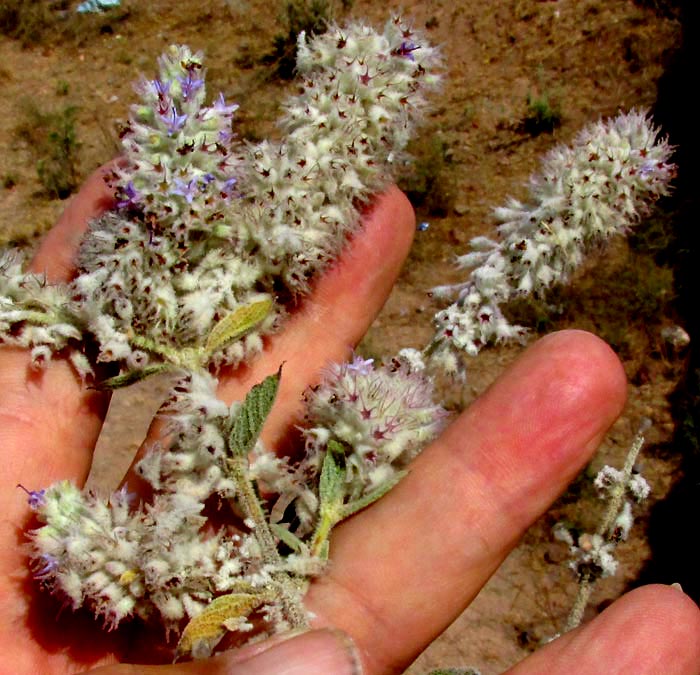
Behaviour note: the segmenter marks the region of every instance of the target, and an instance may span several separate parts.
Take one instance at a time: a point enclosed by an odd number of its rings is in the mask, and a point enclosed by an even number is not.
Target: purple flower
[[[646,159],[642,164],[639,170],[640,175],[645,178],[654,177],[655,174],[659,174],[660,170],[667,169],[669,166],[662,163],[657,160]]]
[[[117,208],[126,208],[136,203],[141,198],[138,192],[135,188],[132,181],[130,181],[118,192],[119,199],[116,204]]]
[[[178,80],[180,83],[184,100],[186,101],[202,87],[204,83],[203,79],[196,78],[193,73],[193,70],[189,70],[186,77],[179,77]]]
[[[171,136],[180,130],[181,130],[187,120],[187,114],[179,115],[175,106],[171,106],[170,113],[168,116],[162,115],[163,116],[168,127],[168,134]]]
[[[233,104],[227,105],[224,98],[223,93],[219,93],[219,95],[214,103],[212,107],[213,110],[225,116],[230,116],[239,108],[238,104]]]
[[[154,91],[159,98],[168,96],[169,94],[170,82],[163,82],[158,79],[154,79],[156,80],[149,81]]]
[[[411,41],[403,41],[400,46],[393,51],[394,54],[398,56],[406,57],[413,61],[416,60],[412,53],[420,48],[420,45],[417,45]]]
[[[46,490],[44,489],[37,491],[32,491],[28,490],[20,484],[16,485],[26,492],[28,496],[28,503],[31,509],[35,511],[39,509],[44,506],[46,502],[45,497]]]
[[[134,505],[136,502],[138,495],[134,492],[129,491],[126,485],[125,485],[111,495],[109,500],[111,505],[125,504],[130,507]]]
[[[159,114],[164,115],[169,109],[171,104],[169,94],[170,82],[165,83],[157,79],[148,82],[158,98],[158,110]]]
[[[176,178],[175,181],[175,186],[172,190],[172,194],[183,196],[190,205],[199,191],[199,187],[195,178],[187,182]]]
[[[226,198],[231,197],[234,191],[233,189],[237,182],[237,178],[231,177],[226,180],[221,187],[221,192]],[[240,193],[236,196],[241,196]]]
[[[218,132],[218,138],[219,142],[225,144],[229,144],[234,136],[233,132],[228,129],[223,129]]]
[[[346,366],[347,371],[354,374],[363,376],[368,375],[373,371],[373,363],[374,359],[364,359],[360,356],[356,356],[350,364],[349,362]]]
[[[57,558],[49,554],[41,554],[35,563],[34,578],[40,581],[44,581],[54,576],[55,571],[58,569],[59,564]],[[43,565],[39,561],[39,560],[43,561]]]

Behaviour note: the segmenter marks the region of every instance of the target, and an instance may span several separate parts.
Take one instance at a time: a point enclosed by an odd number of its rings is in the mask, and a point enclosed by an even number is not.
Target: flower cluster
[[[24,347],[41,348],[43,357],[66,343],[31,328],[55,323],[53,314],[60,310],[64,324],[74,327],[71,336],[88,334],[97,341],[100,361],[119,363],[123,376],[119,384],[164,366],[216,367],[249,359],[262,349],[262,335],[275,330],[288,307],[309,290],[312,278],[334,258],[359,222],[358,207],[384,187],[425,105],[425,93],[437,85],[437,52],[397,18],[388,22],[383,34],[361,25],[331,28],[327,34],[310,39],[299,36],[299,71],[303,77],[302,91],[283,104],[282,142],[242,143],[231,130],[236,105],[227,104],[222,95],[207,106],[202,55],[183,47],[172,47],[160,59],[158,77],[138,82],[139,103],[133,106],[122,139],[124,157],[108,179],[115,192],[116,208],[93,221],[79,249],[77,278],[60,295],[61,302],[40,312],[21,295],[3,292],[0,298],[0,340],[10,343],[22,331]],[[251,306],[267,308],[234,338],[211,343],[210,334]],[[82,342],[75,340],[70,345],[82,376],[90,371],[90,364],[82,357]],[[1,276],[20,274],[14,263],[4,262]],[[0,282],[11,287],[32,283],[23,277]]]
[[[572,558],[570,565],[580,578],[585,577],[591,580],[614,575],[617,568],[614,552],[616,544],[627,539],[633,523],[632,504],[630,500],[624,498],[628,493],[636,503],[640,503],[646,499],[650,493],[650,488],[646,480],[640,474],[625,470],[619,470],[606,465],[599,471],[593,483],[601,494],[601,498],[609,500],[608,515],[604,518],[600,530],[594,534],[584,533],[575,538],[570,530],[559,523],[555,528],[555,537],[569,544]],[[638,450],[637,443],[642,444],[638,439],[632,449],[636,456]]]
[[[615,544],[599,534],[582,533],[578,537],[574,538],[569,530],[561,526],[555,528],[554,533],[555,538],[568,544],[571,556],[570,567],[576,573],[579,580],[590,580],[614,576],[617,570],[618,563],[614,555]]]
[[[70,305],[70,291],[65,287],[48,284],[42,276],[23,272],[23,259],[19,254],[9,251],[0,256],[0,343],[30,349],[32,367],[40,369],[52,358],[52,353],[67,351],[77,372],[84,376],[91,372],[91,367],[86,357],[80,351],[70,348],[82,340],[83,335],[80,324],[76,324],[75,316],[65,309]]]
[[[254,596],[253,589],[264,588],[277,568],[265,559],[254,535],[244,526],[240,532],[222,530],[203,532],[208,520],[203,512],[208,498],[233,499],[238,495],[235,480],[228,474],[225,432],[232,411],[215,397],[216,380],[205,374],[191,374],[180,381],[163,413],[170,439],[167,448],[158,444],[150,449],[137,466],[137,473],[148,483],[154,494],[147,504],[134,504],[136,497],[121,490],[105,500],[81,491],[67,481],[56,484],[32,500],[38,519],[43,525],[31,533],[35,577],[75,608],[87,604],[111,629],[127,618],[158,616],[168,630],[180,631],[182,620],[199,616],[213,599],[236,590]],[[264,603],[267,593],[261,593],[256,606]]]
[[[541,173],[531,178],[529,188],[531,201],[527,205],[513,199],[505,206],[495,209],[500,241],[479,236],[471,241],[473,251],[457,258],[458,267],[473,268],[466,282],[432,289],[438,298],[457,297],[453,303],[435,315],[436,336],[428,351],[449,372],[459,369],[455,351],[463,351],[474,357],[485,344],[523,336],[526,329],[510,324],[501,307],[516,296],[541,294],[555,282],[564,283],[591,248],[616,234],[624,234],[644,215],[658,198],[668,193],[675,166],[668,161],[672,150],[665,140],[658,140],[658,132],[644,113],[634,111],[587,127],[579,134],[572,146],[555,148],[544,160]]]
[[[136,473],[146,481],[154,494],[148,503],[134,504],[135,496],[121,490],[105,501],[83,492],[66,480],[28,497],[42,526],[31,532],[35,577],[74,608],[87,605],[112,629],[129,617],[159,618],[169,631],[180,632],[184,621],[190,621],[182,632],[180,651],[202,656],[210,652],[227,629],[245,630],[253,626],[246,619],[254,609],[264,613],[271,630],[288,628],[295,610],[303,616],[301,596],[310,578],[321,572],[328,554],[328,535],[335,524],[377,499],[393,486],[410,459],[437,434],[444,412],[432,402],[430,383],[399,364],[374,370],[369,362],[356,359],[350,364],[331,368],[325,382],[308,395],[308,454],[296,465],[269,452],[256,437],[274,398],[278,376],[273,376],[253,390],[244,403],[234,403],[230,408],[215,397],[216,380],[206,373],[192,373],[179,380],[163,412],[168,444],[156,443],[137,464]],[[236,524],[216,527],[205,515],[205,506],[214,504]],[[225,598],[230,610],[213,628],[201,629],[211,615],[218,612]],[[334,456],[333,438],[343,438],[343,457]],[[327,406],[336,410],[343,421],[324,431],[333,421]]]
[[[308,396],[308,415],[315,424],[305,431],[310,457],[324,453],[330,441],[336,441],[346,450],[345,463],[348,473],[347,493],[357,499],[366,491],[378,487],[406,469],[427,441],[437,436],[442,427],[446,412],[434,404],[432,385],[425,375],[411,370],[407,362],[399,358],[394,359],[387,365],[375,369],[372,361],[357,356],[351,363],[330,366],[323,381]]]
[[[320,474],[326,462],[334,462],[342,476],[342,486],[336,496],[338,509],[345,517],[370,503],[389,490],[404,474],[411,461],[443,428],[447,412],[434,402],[433,384],[425,374],[411,371],[410,366],[401,358],[392,359],[389,364],[375,367],[373,361],[357,356],[350,363],[329,365],[321,383],[306,393],[306,415],[302,431],[306,442],[305,453],[300,461],[259,453],[251,467],[252,474],[268,487],[281,495],[272,509],[274,519],[282,518],[291,505],[297,523],[296,535],[305,535],[318,526],[321,495],[308,488],[309,478]]]
[[[299,38],[299,71],[303,78],[302,91],[283,104],[282,141],[255,144],[238,141],[231,127],[236,108],[221,96],[207,106],[202,55],[182,46],[171,47],[161,58],[156,79],[142,78],[135,88],[139,97],[122,135],[123,156],[106,179],[115,196],[115,208],[92,221],[79,247],[76,278],[68,285],[51,285],[41,276],[23,273],[20,259],[7,255],[0,266],[0,341],[31,349],[36,367],[43,366],[57,351],[70,358],[82,378],[95,377],[97,361],[117,364],[122,371],[97,386],[118,387],[169,367],[177,372],[177,383],[163,409],[164,439],[150,447],[135,467],[148,496],[117,492],[105,501],[65,481],[29,495],[40,526],[30,533],[35,578],[72,607],[89,606],[110,630],[131,617],[158,618],[168,631],[180,634],[177,655],[209,653],[227,630],[248,631],[252,612],[273,632],[308,624],[301,600],[310,578],[324,569],[331,527],[381,497],[401,477],[410,459],[437,434],[444,414],[432,401],[432,385],[402,361],[376,370],[365,360],[330,368],[325,382],[307,396],[306,445],[302,457],[276,457],[258,439],[277,392],[279,373],[253,388],[244,401],[227,406],[216,397],[218,367],[249,359],[262,349],[262,337],[277,327],[287,310],[309,289],[314,276],[335,258],[360,221],[358,209],[385,186],[425,105],[425,93],[437,85],[438,53],[398,19],[390,20],[381,34],[363,25],[330,28],[325,36]],[[87,360],[87,343],[97,345],[96,359]]]
[[[580,623],[594,583],[599,579],[614,575],[617,571],[618,563],[615,557],[615,550],[618,543],[627,539],[633,523],[632,504],[629,497],[637,503],[644,501],[650,493],[650,487],[644,478],[633,468],[644,442],[643,432],[650,426],[650,421],[645,419],[626,456],[624,467],[620,470],[606,465],[597,474],[594,483],[599,492],[600,498],[606,502],[605,512],[595,533],[578,532],[562,523],[555,525],[553,533],[555,538],[568,544],[570,555],[569,567],[576,573],[579,583],[579,592],[567,621],[566,631],[573,629]]]
[[[473,252],[458,259],[459,266],[474,269],[466,283],[436,289],[436,296],[457,299],[435,316],[436,338],[422,351],[410,347],[377,367],[370,358],[328,367],[321,382],[305,395],[306,413],[301,430],[303,452],[279,457],[259,440],[276,396],[280,374],[270,376],[230,407],[216,397],[218,368],[250,359],[323,269],[335,258],[359,222],[358,208],[386,185],[425,106],[425,92],[437,86],[438,53],[398,19],[390,20],[381,34],[363,25],[334,28],[312,39],[299,35],[298,69],[304,87],[283,105],[282,141],[253,144],[239,141],[231,128],[236,107],[220,96],[207,106],[202,54],[174,46],[160,58],[158,77],[138,82],[139,103],[134,105],[122,138],[124,155],[108,176],[116,207],[93,221],[79,248],[76,279],[65,285],[51,285],[43,276],[24,272],[21,259],[10,253],[0,258],[0,342],[31,350],[33,366],[41,368],[58,352],[69,359],[83,380],[95,376],[97,362],[111,362],[120,374],[96,385],[114,388],[168,368],[178,372],[177,384],[163,409],[164,433],[135,466],[147,489],[139,496],[120,490],[105,501],[64,481],[28,495],[40,525],[30,533],[34,577],[72,607],[89,606],[110,629],[133,617],[156,619],[180,637],[176,655],[208,655],[228,630],[248,631],[254,614],[270,632],[307,626],[302,600],[310,579],[322,572],[328,558],[330,532],[335,525],[379,499],[401,479],[412,460],[442,429],[447,413],[433,401],[433,385],[426,363],[457,371],[456,348],[473,355],[487,342],[520,335],[524,329],[509,324],[500,307],[517,294],[538,293],[568,276],[594,244],[629,228],[667,188],[673,172],[669,148],[643,114],[634,112],[584,130],[572,148],[558,148],[545,160],[542,175],[532,179],[530,206],[514,201],[498,210],[500,242],[476,238]],[[611,548],[630,531],[631,507],[623,495],[645,496],[648,486],[632,474],[631,459],[620,473],[606,466],[596,483],[611,499],[602,530],[576,539],[561,529],[575,556],[574,567],[586,580],[615,571]]]

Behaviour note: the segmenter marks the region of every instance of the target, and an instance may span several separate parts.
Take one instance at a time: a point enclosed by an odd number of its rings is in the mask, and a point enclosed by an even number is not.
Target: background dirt
[[[680,38],[680,22],[662,3],[625,0],[491,0],[375,2],[356,0],[347,14],[380,25],[391,11],[400,9],[442,49],[446,61],[445,82],[414,151],[424,168],[402,181],[419,202],[417,219],[430,225],[420,233],[394,293],[360,348],[366,355],[379,356],[424,343],[431,333],[429,288],[455,278],[449,264],[454,255],[465,251],[470,237],[492,231],[491,209],[510,195],[524,197],[526,177],[537,168],[539,157],[556,143],[569,141],[584,124],[623,110],[653,106],[657,82]],[[37,179],[35,148],[18,134],[32,104],[45,112],[77,105],[78,172],[82,177],[118,152],[117,129],[133,99],[131,84],[139,72],[152,76],[157,55],[169,44],[179,41],[206,52],[209,91],[241,103],[239,134],[253,139],[273,134],[277,101],[293,86],[276,81],[259,61],[283,25],[266,0],[155,2],[124,2],[120,11],[78,23],[73,15],[56,16],[56,32],[28,45],[0,35],[0,144],[0,243],[30,243],[54,221],[65,204],[45,196]],[[589,474],[605,463],[620,463],[642,416],[654,422],[640,467],[652,485],[654,500],[663,498],[677,475],[678,459],[666,449],[674,432],[667,399],[682,371],[683,361],[660,337],[660,329],[675,320],[667,305],[673,292],[662,272],[651,266],[631,296],[653,303],[651,322],[614,304],[618,289],[608,285],[641,262],[625,242],[619,242],[595,258],[559,300],[571,309],[554,314],[542,306],[521,310],[548,329],[572,325],[593,330],[611,340],[623,359],[630,382],[630,401],[624,416],[616,423]],[[473,604],[406,672],[416,675],[439,665],[475,665],[488,675],[514,664],[560,627],[575,594],[575,583],[561,563],[566,549],[552,541],[548,530],[561,517],[579,520],[596,505],[584,479],[535,525]],[[91,486],[110,488],[127,465],[164,393],[165,383],[145,383],[115,396],[91,477]],[[483,353],[472,365],[466,388],[444,387],[450,408],[462,408],[487,387],[522,348],[508,347]],[[593,615],[632,583],[648,554],[642,519],[633,539],[620,546],[621,575],[599,585],[588,612]],[[534,137],[523,129],[528,96],[546,97],[561,113],[561,127]],[[420,186],[426,170],[432,183],[430,199]],[[656,275],[661,279],[655,291],[647,282]]]

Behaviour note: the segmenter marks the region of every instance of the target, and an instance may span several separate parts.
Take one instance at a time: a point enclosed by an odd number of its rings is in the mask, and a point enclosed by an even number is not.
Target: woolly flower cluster
[[[425,444],[437,436],[445,420],[446,412],[434,404],[432,386],[423,374],[412,372],[405,360],[394,359],[386,366],[374,369],[372,360],[356,357],[351,363],[330,366],[323,382],[308,397],[308,416],[315,424],[305,432],[311,456],[319,454],[327,447],[330,440],[338,441],[348,451],[344,462],[347,468],[348,493],[356,498],[366,492],[394,479],[397,474],[405,470]]]
[[[273,517],[278,520],[293,506],[298,536],[306,535],[317,525],[323,496],[308,488],[309,477],[320,474],[325,463],[333,459],[343,477],[338,499],[348,514],[370,503],[390,489],[404,474],[410,462],[443,429],[446,412],[434,402],[432,382],[423,374],[412,372],[404,360],[393,360],[387,365],[375,367],[372,361],[357,356],[349,363],[332,365],[327,370],[322,382],[305,395],[307,410],[302,432],[306,442],[305,455],[296,464],[293,459],[274,457],[267,453],[259,453],[251,467],[253,475],[265,485],[282,495],[272,509]]]
[[[597,474],[594,484],[604,498],[606,495],[614,497],[619,493],[622,505],[610,528],[610,538],[616,542],[627,539],[633,522],[632,511],[632,501],[623,497],[628,496],[636,503],[640,503],[646,500],[651,492],[651,488],[645,478],[640,473],[630,473],[628,476],[625,472],[606,465]]]
[[[619,233],[625,234],[649,209],[658,198],[668,193],[675,168],[669,161],[672,149],[665,140],[657,140],[658,132],[644,113],[633,112],[586,127],[571,146],[555,148],[544,160],[541,173],[530,179],[530,203],[524,204],[512,198],[506,206],[495,209],[500,241],[479,236],[471,241],[473,251],[457,258],[459,268],[472,268],[469,278],[463,283],[432,289],[437,297],[457,297],[456,301],[435,315],[436,337],[429,351],[447,370],[455,371],[458,366],[454,350],[461,350],[472,356],[489,343],[522,336],[525,329],[510,324],[502,311],[502,305],[517,296],[541,293],[555,282],[564,282],[593,246]]]
[[[640,474],[632,472],[632,464],[641,447],[642,440],[641,435],[636,438],[628,456],[626,464],[622,471],[606,465],[599,472],[593,482],[602,499],[609,501],[607,512],[598,531],[594,534],[582,533],[575,537],[572,531],[561,523],[557,524],[554,529],[554,536],[569,545],[571,557],[570,566],[577,574],[580,579],[584,579],[588,582],[614,575],[618,565],[614,555],[616,544],[628,538],[633,522],[632,503],[628,497],[639,504],[650,495],[650,488],[646,480]]]
[[[67,480],[46,489],[34,503],[38,518],[44,525],[32,532],[34,576],[45,586],[49,588],[74,609],[84,605],[89,606],[97,617],[102,617],[107,628],[114,629],[125,619],[136,615],[146,619],[158,613],[168,629],[177,629],[182,618],[200,613],[216,592],[226,591],[235,584],[241,571],[243,555],[233,558],[245,545],[233,538],[201,537],[196,533],[207,520],[201,515],[201,507],[184,498],[158,498],[145,510],[132,513],[133,497],[123,490],[114,494],[106,501],[80,491]]]
[[[64,350],[82,339],[81,327],[76,324],[74,315],[64,309],[70,305],[70,293],[68,288],[46,284],[40,276],[23,273],[23,261],[18,254],[9,251],[0,257],[0,343],[30,349],[32,364],[37,368],[43,367],[51,358],[53,352]],[[67,350],[73,364],[78,372],[85,373],[90,372],[90,365],[83,353],[73,350]]]
[[[555,530],[555,537],[569,544],[569,548],[572,559],[569,565],[576,573],[579,580],[592,580],[616,575],[618,563],[614,555],[615,544],[599,534],[582,533],[575,541],[568,532],[561,530]]]
[[[213,394],[214,379],[206,375],[193,375],[180,382],[164,414],[172,439],[168,449],[156,445],[139,463],[137,470],[156,493],[146,506],[122,489],[105,501],[64,481],[38,493],[30,493],[30,502],[43,526],[31,532],[35,577],[75,608],[87,605],[112,629],[127,617],[159,615],[167,628],[178,630],[182,619],[198,615],[214,597],[240,585],[262,580],[263,570],[259,551],[251,534],[200,533],[207,521],[203,511],[206,499],[214,494],[231,498],[235,493],[234,483],[224,477],[225,442],[220,431],[230,412]]]
[[[119,363],[123,373],[148,371],[158,365],[197,367],[237,363],[261,351],[261,336],[275,329],[288,306],[309,289],[311,279],[337,255],[359,220],[357,208],[385,185],[425,105],[424,94],[437,84],[437,52],[398,19],[392,19],[381,34],[363,25],[330,28],[326,35],[299,40],[299,71],[303,78],[301,93],[284,103],[281,124],[283,141],[252,144],[237,140],[231,125],[237,106],[226,103],[222,95],[207,106],[202,55],[182,46],[170,48],[161,58],[156,79],[142,79],[135,87],[141,101],[133,107],[122,137],[123,157],[107,180],[115,192],[115,208],[93,222],[82,243],[77,261],[79,274],[66,290],[56,292],[61,302],[37,305],[31,292],[16,293],[15,288],[46,285],[41,276],[29,281],[12,260],[0,264],[0,340],[33,348],[38,366],[53,352],[69,346],[82,376],[92,372],[77,334],[89,333],[98,342],[98,361]],[[252,306],[268,308],[235,339],[208,344],[208,337],[230,317]],[[65,329],[37,330],[53,323],[57,312]]]
[[[190,374],[180,379],[162,412],[168,445],[155,443],[137,465],[136,471],[154,493],[147,503],[136,504],[136,496],[121,490],[105,501],[80,491],[67,480],[28,496],[42,526],[31,532],[35,577],[74,608],[87,605],[112,629],[131,616],[158,617],[169,631],[182,632],[181,643],[196,655],[208,654],[225,632],[224,627],[199,635],[197,621],[207,622],[212,603],[232,602],[236,609],[226,616],[226,629],[245,630],[252,627],[246,617],[255,609],[263,613],[271,629],[280,630],[290,626],[286,605],[291,591],[298,603],[309,579],[324,569],[330,527],[383,495],[394,484],[407,464],[438,432],[444,412],[431,401],[431,384],[399,363],[375,370],[370,362],[356,359],[352,363],[331,368],[325,382],[308,394],[307,454],[298,462],[273,455],[258,441],[249,460],[245,445],[237,447],[241,437],[256,442],[250,426],[259,427],[265,419],[256,412],[272,403],[259,392],[272,387],[270,377],[242,403],[227,406],[215,397],[216,379],[204,372]],[[328,450],[331,438],[341,439],[346,456],[337,463]],[[207,504],[218,512],[220,520],[232,519],[233,525],[219,526],[204,515]],[[330,467],[332,463],[337,486],[328,491]],[[181,628],[185,621],[194,622],[194,629]],[[329,521],[328,506],[335,507]]]

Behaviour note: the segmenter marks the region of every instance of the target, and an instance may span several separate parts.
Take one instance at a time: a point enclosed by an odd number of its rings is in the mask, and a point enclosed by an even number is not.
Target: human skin
[[[85,672],[101,675],[140,673],[265,675],[363,672],[369,675],[399,673],[462,612],[524,533],[585,465],[624,406],[627,384],[619,360],[603,342],[586,332],[566,331],[543,338],[525,352],[495,384],[418,457],[407,477],[386,497],[336,528],[331,539],[331,564],[326,574],[312,583],[305,602],[313,617],[313,630],[230,651],[202,661],[169,665],[126,665],[168,659],[156,646],[164,636],[137,623],[108,634],[85,612],[63,609],[33,582],[22,545],[31,516],[19,484],[35,490],[66,477],[83,484],[90,469],[93,449],[109,404],[109,395],[83,386],[65,361],[55,360],[42,372],[31,371],[27,353],[10,347],[0,349],[0,538],[0,673],[56,675]],[[392,287],[409,249],[415,225],[411,207],[399,190],[390,187],[363,218],[363,226],[278,336],[269,340],[262,358],[251,365],[226,374],[219,393],[226,402],[242,398],[250,387],[285,363],[278,399],[264,432],[267,444],[280,445],[299,412],[301,392],[319,379],[319,370],[330,361],[343,360],[374,319]],[[637,589],[616,602],[592,622],[551,643],[509,671],[517,675],[586,673],[690,675],[700,672],[700,612],[689,598],[673,587],[654,586]],[[88,220],[112,204],[99,171],[88,179],[37,253],[31,267],[56,282],[71,277],[73,253]],[[138,481],[131,475],[125,479],[138,488]]]

